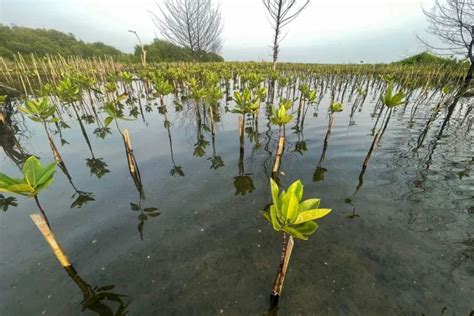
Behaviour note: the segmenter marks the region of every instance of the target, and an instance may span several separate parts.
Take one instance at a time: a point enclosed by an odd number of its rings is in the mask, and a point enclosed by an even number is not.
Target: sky
[[[367,63],[390,62],[427,50],[418,40],[416,34],[424,37],[427,24],[421,7],[428,9],[432,7],[434,0],[311,0],[310,4],[295,21],[288,25],[284,30],[285,37],[280,46],[280,60],[292,62],[336,63],[357,63],[363,61]],[[157,6],[162,0],[0,0],[0,23],[8,25],[12,24],[38,28],[52,28],[68,33],[72,33],[79,39],[89,42],[100,41],[118,48],[126,52],[132,52],[137,40],[128,30],[135,30],[146,44],[159,34],[151,18],[150,11],[158,12]],[[226,60],[271,60],[271,47],[272,32],[262,0],[215,0],[220,6],[224,27],[222,36],[223,40],[223,48],[221,53]]]

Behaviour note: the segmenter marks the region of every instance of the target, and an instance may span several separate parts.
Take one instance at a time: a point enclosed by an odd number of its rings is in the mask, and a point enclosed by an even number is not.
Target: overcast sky
[[[296,62],[339,63],[356,62],[388,62],[406,57],[425,50],[416,38],[416,34],[423,35],[427,25],[421,7],[430,8],[435,0],[312,0],[308,8],[291,24],[285,30],[286,37],[281,45],[280,60]],[[126,30],[135,29],[146,43],[155,38],[156,30],[148,10],[157,10],[155,0],[0,0],[0,23],[45,28],[53,28],[61,31],[73,33],[76,37],[87,42],[100,41],[118,48],[126,52],[131,52],[137,40]],[[272,34],[261,0],[219,0],[224,26],[222,55],[227,60],[271,60],[270,46]]]

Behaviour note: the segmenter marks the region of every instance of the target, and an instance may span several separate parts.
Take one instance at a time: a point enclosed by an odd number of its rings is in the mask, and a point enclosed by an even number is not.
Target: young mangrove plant
[[[54,113],[56,112],[56,105],[50,104],[47,98],[44,97],[36,100],[26,100],[23,106],[19,108],[21,112],[25,113],[28,118],[35,122],[38,122],[42,124],[47,135],[49,143],[53,153],[55,159],[68,178],[70,177],[69,173],[68,173],[63,160],[52,138],[48,128],[48,124],[51,123],[59,122],[59,118],[54,117]]]
[[[381,97],[381,101],[385,108],[385,113],[380,127],[374,137],[371,146],[363,164],[364,167],[367,167],[369,161],[372,153],[378,144],[386,129],[388,125],[394,108],[405,103],[406,99],[405,94],[401,90],[397,92],[393,92],[394,81],[392,80],[388,85],[384,95]]]
[[[38,198],[38,194],[49,186],[54,180],[54,175],[56,168],[56,163],[52,162],[44,167],[35,156],[30,156],[25,162],[22,170],[23,178],[12,178],[0,172],[0,192],[4,192],[8,193],[17,194],[27,197],[33,197],[38,208],[42,214],[49,228],[50,224],[45,212],[40,203]]]
[[[71,185],[75,191],[73,198],[77,196],[77,197],[70,207],[80,207],[84,204],[90,201],[94,201],[92,193],[81,191],[74,185],[71,174],[70,174],[62,157],[53,140],[48,128],[48,123],[56,123],[60,121],[59,118],[54,117],[54,113],[56,112],[56,106],[48,102],[48,99],[43,97],[37,100],[26,100],[24,104],[20,109],[24,114],[33,121],[42,123],[48,138],[49,143],[55,159],[60,168],[66,176]]]
[[[389,123],[390,118],[394,108],[405,103],[406,101],[405,94],[401,91],[394,93],[393,88],[393,79],[388,85],[387,89],[380,99],[381,103],[385,107],[381,110],[385,110],[384,116],[381,124],[377,132],[374,137],[368,152],[364,160],[361,171],[358,178],[358,184],[353,194],[349,197],[345,199],[345,203],[352,205],[354,210],[356,209],[352,202],[354,198],[359,192],[363,185],[363,179],[370,159],[373,152],[377,146],[381,139]],[[348,217],[350,218],[355,218],[359,216],[354,214]],[[379,113],[382,114],[383,112]]]
[[[292,102],[291,100],[283,100],[280,104],[277,110],[274,106],[272,109],[272,115],[270,119],[273,124],[279,126],[279,138],[275,160],[272,171],[273,176],[276,178],[278,174],[279,166],[280,168],[281,158],[284,150],[285,144],[285,137],[286,133],[285,130],[285,126],[293,119],[293,115],[287,114],[288,109],[291,108]]]
[[[330,213],[332,209],[319,208],[320,203],[320,199],[314,198],[303,200],[303,185],[301,181],[297,180],[290,185],[287,190],[280,191],[276,182],[270,178],[270,184],[272,199],[272,203],[267,211],[262,212],[265,219],[271,223],[274,230],[282,233],[283,240],[282,249],[279,266],[272,290],[270,301],[270,308],[274,309],[278,306],[278,302],[282,292],[283,284],[287,271],[291,254],[294,246],[294,237],[305,241],[317,230],[318,224],[314,221],[323,217]]]

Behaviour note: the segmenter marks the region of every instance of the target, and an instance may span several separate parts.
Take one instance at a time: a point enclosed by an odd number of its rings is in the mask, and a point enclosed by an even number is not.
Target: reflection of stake
[[[60,246],[51,230],[48,226],[45,220],[42,215],[38,214],[31,214],[30,216],[37,227],[45,239],[47,241],[56,257],[63,267],[67,267],[72,266],[68,258]]]
[[[129,135],[128,129],[125,129],[123,133],[123,138],[125,146],[129,170],[132,178],[136,186],[140,193],[140,197],[141,196],[144,198],[143,186],[142,185],[141,177],[134,154],[133,153],[131,142]]]

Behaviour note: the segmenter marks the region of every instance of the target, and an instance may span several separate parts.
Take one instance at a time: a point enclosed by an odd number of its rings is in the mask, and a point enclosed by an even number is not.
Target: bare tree
[[[299,1],[297,0],[262,0],[262,1],[268,12],[270,20],[271,25],[274,31],[274,35],[272,47],[273,55],[273,70],[275,70],[279,54],[279,46],[281,39],[282,41],[281,35],[283,28],[290,23],[307,7],[311,0],[303,0],[301,6],[297,5]]]
[[[162,6],[157,5],[162,16],[160,16],[152,12],[153,21],[160,31],[164,38],[176,45],[187,48],[190,50],[194,58],[199,57],[204,52],[218,53],[221,49],[222,45],[221,37],[222,31],[222,23],[219,5],[213,5],[212,0],[164,0]]]
[[[422,9],[429,22],[428,32],[441,40],[442,45],[439,47],[427,44],[424,40],[420,39],[424,44],[433,49],[439,51],[445,51],[466,56],[470,62],[470,66],[464,82],[468,83],[473,79],[474,65],[473,44],[474,46],[474,0],[436,0],[434,7],[430,11]]]

